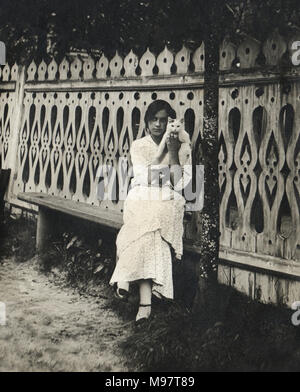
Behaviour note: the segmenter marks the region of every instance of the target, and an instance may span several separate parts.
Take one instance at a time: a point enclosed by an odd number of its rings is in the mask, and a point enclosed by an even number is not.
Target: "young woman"
[[[124,223],[117,237],[117,263],[110,282],[113,286],[116,282],[116,292],[119,298],[128,296],[129,282],[139,283],[140,302],[136,320],[137,324],[143,322],[149,318],[151,311],[151,301],[152,293],[157,296],[173,299],[172,261],[171,252],[171,247],[179,260],[182,254],[183,221],[185,200],[181,194],[184,187],[191,179],[191,148],[185,149],[187,153],[179,160],[179,151],[181,144],[176,133],[170,134],[166,141],[166,147],[157,160],[158,147],[163,136],[167,129],[168,117],[175,117],[175,112],[167,102],[162,100],[155,100],[147,109],[144,119],[148,135],[133,142],[130,151],[134,177],[127,197],[124,204]]]

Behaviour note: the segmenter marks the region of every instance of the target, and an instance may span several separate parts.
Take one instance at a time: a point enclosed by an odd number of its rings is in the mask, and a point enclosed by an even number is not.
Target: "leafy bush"
[[[138,298],[133,296],[128,303],[121,302],[114,298],[107,283],[114,267],[115,240],[96,233],[93,238],[88,233],[82,234],[66,233],[57,241],[52,243],[42,259],[42,267],[47,271],[58,269],[59,274],[82,292],[105,298],[107,308],[113,309],[125,320],[124,327],[129,329],[129,336],[122,346],[131,368],[147,371],[300,371],[300,351],[299,347],[300,329],[293,326],[290,321],[291,310],[257,303],[230,288],[211,283],[202,278],[197,285],[196,299],[191,307],[191,302],[183,300],[177,295],[178,301],[165,301],[153,300],[153,309],[150,321],[142,328],[133,328],[135,314],[137,310]],[[2,237],[1,250],[5,250],[5,257],[12,256],[18,261],[27,261],[34,252],[35,237],[34,239],[35,226],[32,222],[21,219],[7,221],[5,228],[5,233]],[[174,279],[179,288],[181,280],[187,280],[190,272],[184,271],[183,266],[178,265],[174,270]],[[186,282],[185,292],[191,287],[191,281]],[[98,290],[92,292],[94,285]]]
[[[8,216],[7,210],[4,222],[1,222],[0,233],[0,261],[5,257],[10,257],[14,256],[15,260],[18,262],[26,261],[34,256],[35,252],[35,233],[36,227],[34,221],[26,219],[22,217],[17,217],[13,215]]]
[[[71,284],[83,286],[87,284],[91,281],[95,281],[100,279],[107,281],[112,273],[112,269],[114,266],[113,253],[113,247],[111,247],[101,239],[94,241],[90,241],[86,238],[77,234],[64,232],[59,241],[56,241],[49,244],[48,248],[41,258],[42,267],[44,271],[49,271],[56,267],[65,271],[67,279]]]

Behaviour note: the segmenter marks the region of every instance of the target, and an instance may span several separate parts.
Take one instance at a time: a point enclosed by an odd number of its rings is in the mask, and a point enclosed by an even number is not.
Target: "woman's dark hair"
[[[154,100],[148,107],[145,114],[144,121],[147,129],[148,127],[148,122],[153,119],[155,118],[156,113],[162,110],[166,110],[167,116],[172,118],[176,118],[176,113],[169,103],[163,100]]]

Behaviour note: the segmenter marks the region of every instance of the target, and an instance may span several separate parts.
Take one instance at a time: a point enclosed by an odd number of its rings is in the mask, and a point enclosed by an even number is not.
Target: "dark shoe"
[[[120,288],[119,289],[117,285],[114,288],[114,294],[116,298],[126,302],[127,301],[129,296],[129,292],[124,289]]]
[[[135,328],[138,330],[140,330],[147,326],[149,322],[149,318],[142,318],[137,321],[135,321]]]

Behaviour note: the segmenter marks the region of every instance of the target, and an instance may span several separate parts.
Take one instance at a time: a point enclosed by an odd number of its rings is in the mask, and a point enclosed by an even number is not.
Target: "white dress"
[[[116,267],[110,281],[111,286],[117,282],[131,282],[143,279],[152,279],[152,293],[159,297],[173,299],[172,260],[170,246],[174,249],[177,259],[181,258],[183,251],[183,221],[185,200],[178,191],[182,190],[191,179],[191,150],[189,145],[179,148],[179,158],[183,173],[183,178],[173,187],[169,179],[160,187],[148,184],[148,166],[155,156],[158,146],[149,135],[133,142],[130,151],[134,177],[131,184],[131,188],[124,203],[124,210],[123,217],[124,223],[117,237],[116,243],[117,247],[117,260]],[[169,157],[167,153],[158,167],[168,167]]]

